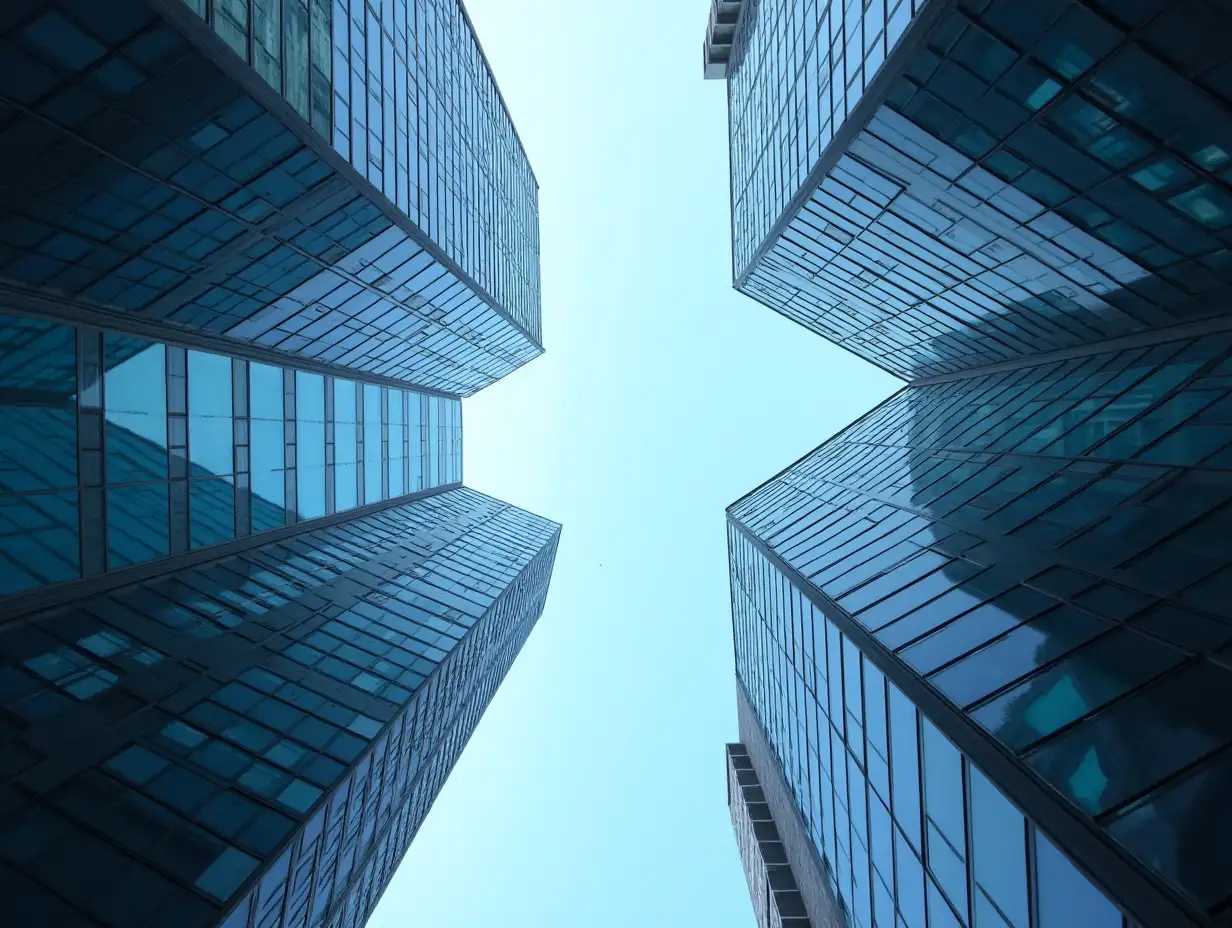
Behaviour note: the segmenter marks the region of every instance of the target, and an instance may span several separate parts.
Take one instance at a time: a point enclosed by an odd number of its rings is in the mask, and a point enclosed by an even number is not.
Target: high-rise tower
[[[708,75],[728,78],[731,129],[734,279],[739,290],[909,382],[900,392],[727,510],[742,742],[761,784],[783,783],[765,799],[808,916],[817,925],[1165,928],[1222,924],[1232,909],[1232,884],[1220,850],[1232,836],[1230,764],[1232,513],[1232,380],[1232,61],[1225,43],[1232,17],[1223,4],[1066,0],[850,3],[716,3],[706,49]]]
[[[19,925],[350,928],[363,925],[544,605],[560,530],[556,524],[462,487],[462,400],[540,353],[536,183],[462,6],[455,0],[332,3],[319,0],[16,0],[0,9],[0,878],[6,918]]]

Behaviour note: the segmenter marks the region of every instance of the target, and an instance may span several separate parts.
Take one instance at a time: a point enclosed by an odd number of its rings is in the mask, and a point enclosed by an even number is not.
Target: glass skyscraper
[[[168,0],[14,0],[0,12],[0,897],[12,924],[122,928],[357,928],[364,924],[544,605],[561,527],[462,486],[462,400],[540,353],[537,185],[464,11],[457,0]]]
[[[738,290],[908,382],[895,395],[727,510],[741,743],[728,746],[729,782],[757,781],[756,803],[733,817],[739,836],[761,831],[774,860],[742,855],[765,922],[870,928],[1199,928],[1232,918],[1232,873],[1224,863],[1232,831],[1232,417],[1232,50],[1232,10],[1196,0],[755,1],[713,4],[705,51],[706,75],[728,80],[732,172],[733,278]]]
[[[12,0],[0,15],[0,168],[7,180],[0,194],[0,278],[6,302],[75,322],[86,307],[110,313],[127,328],[161,325],[292,360],[322,363],[467,396],[541,353],[536,181],[465,14],[457,0],[389,0],[385,2],[308,0]]]

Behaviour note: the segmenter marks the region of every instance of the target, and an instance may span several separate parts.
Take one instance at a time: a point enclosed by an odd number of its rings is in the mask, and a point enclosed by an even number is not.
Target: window
[[[1036,860],[1039,906],[1039,928],[1070,928],[1075,925],[1081,925],[1085,928],[1120,928],[1122,921],[1121,913],[1099,892],[1049,840],[1037,831],[1036,836]]]
[[[164,480],[168,478],[167,440],[166,346],[126,336],[107,334],[104,341],[104,353],[107,369],[104,378],[108,484],[123,484],[153,480]]]
[[[1113,808],[1177,770],[1232,741],[1232,706],[1210,698],[1211,693],[1227,692],[1230,672],[1207,661],[1185,666],[1055,738],[1026,756],[1030,765],[1076,803],[1094,815]]]
[[[363,384],[364,448],[364,471],[365,503],[370,504],[387,498],[383,492],[382,419],[381,387]]]
[[[254,532],[272,529],[285,523],[284,406],[284,378],[282,369],[253,362],[249,366],[250,394],[250,440],[252,504],[252,524]]]
[[[234,848],[227,847],[195,881],[196,887],[221,901],[227,902],[258,864],[257,860]]]
[[[921,818],[919,756],[916,707],[893,684],[889,684],[892,789],[893,795],[893,813],[895,820],[914,846],[921,848]]]
[[[358,504],[357,423],[357,384],[351,381],[335,379],[333,384],[334,388],[334,449],[335,471],[335,510],[340,512],[354,508]]]
[[[1043,673],[1034,676],[973,711],[972,717],[1010,747],[1022,749],[1176,665],[1183,659],[1183,655],[1154,640],[1125,629],[1116,629],[1075,652]]]
[[[406,439],[405,408],[404,403],[406,395],[403,391],[389,388],[386,392],[387,402],[388,439],[388,464],[389,497],[394,498],[402,495],[406,492],[404,478],[404,466],[406,462],[405,443]]]
[[[1071,607],[1063,606],[1013,630],[1000,639],[932,676],[930,680],[958,706],[966,706],[1047,662],[1060,657],[1110,628],[1107,623]]]
[[[113,686],[119,680],[116,675],[100,667],[89,659],[68,647],[60,647],[25,660],[24,665],[44,679],[55,684],[79,700],[87,700]]]
[[[325,422],[324,377],[296,370],[296,426],[297,510],[301,520],[325,515]]]
[[[977,890],[975,902],[977,926],[999,926],[1004,919],[1011,928],[1029,928],[1028,915],[1027,851],[1025,819],[977,768],[968,766],[970,780],[971,808],[972,852]]]
[[[957,750],[926,717],[922,720],[923,740],[927,860],[929,868],[957,910],[967,911],[966,840],[964,810],[963,761]]]
[[[189,350],[188,355],[188,419],[190,468],[189,473],[190,541],[193,548],[219,543],[235,536],[232,401],[232,360],[228,357]]]

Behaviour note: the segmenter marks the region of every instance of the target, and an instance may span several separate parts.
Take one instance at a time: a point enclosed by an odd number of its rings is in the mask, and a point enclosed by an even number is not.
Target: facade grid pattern
[[[808,825],[832,891],[851,924],[935,928],[964,925],[1062,928],[1078,922],[1102,928],[1122,928],[1123,916],[885,676],[852,642],[752,545],[739,527],[729,527],[738,674],[796,797],[799,814]]]
[[[1232,58],[1204,37],[1232,28],[1230,15],[1200,2],[1127,4],[1040,0],[1029,15],[1009,0],[963,0],[926,23],[912,20],[895,31],[926,30],[919,45],[893,59],[883,97],[865,100],[869,119],[842,148],[825,153],[825,173],[791,214],[783,215],[801,174],[783,171],[779,197],[767,199],[769,219],[757,224],[744,215],[738,193],[732,213],[740,246],[736,275],[742,291],[901,378],[925,377],[1221,315],[1232,276]],[[734,174],[743,136],[738,69],[731,85]],[[783,14],[745,34],[749,44],[789,23]],[[772,125],[788,145],[794,123],[787,115]],[[749,83],[765,82],[764,65],[750,67]],[[773,186],[779,167],[757,173]],[[813,146],[804,164],[818,163]]]
[[[934,0],[929,2],[748,3],[734,41],[728,84],[732,172],[733,272],[737,289],[910,384],[728,510],[738,675],[786,773],[835,895],[855,925],[1043,927],[1077,924],[1216,925],[1232,912],[1232,884],[1220,862],[1232,828],[1223,808],[1231,784],[1232,554],[1226,543],[1232,511],[1229,296],[1232,291],[1232,65],[1226,42],[1232,11],[1208,0]]]
[[[0,594],[7,595],[89,576],[417,492],[461,482],[461,401],[279,367],[119,334],[22,317],[0,316],[9,354],[0,375]],[[398,409],[395,425],[367,414],[387,407]],[[382,430],[393,430],[396,442],[380,444]]]
[[[537,183],[463,8],[454,0],[313,0],[310,11],[307,0],[185,0],[215,31],[332,144],[334,148],[485,289],[538,341],[539,291]]]
[[[865,3],[855,0],[746,0],[732,52],[728,78],[732,172],[733,278],[742,278],[753,257],[871,81],[926,0],[894,0]]]
[[[138,0],[119,0],[103,16],[95,6],[65,0],[49,11],[37,0],[17,0],[0,23],[0,52],[16,66],[0,76],[2,166],[6,176],[20,180],[0,191],[6,219],[0,226],[0,277],[7,286],[64,298],[79,315],[100,307],[147,321],[183,327],[458,395],[473,394],[539,354],[538,295],[515,298],[524,326],[429,235],[313,131],[292,125],[301,119],[254,72],[246,83],[206,54],[217,38],[178,4],[183,23],[164,19]],[[537,225],[528,206],[518,227],[527,233],[537,288]],[[467,198],[465,210],[513,214],[493,196]],[[457,228],[496,219],[462,219],[453,206]],[[489,239],[474,230],[472,251]]]
[[[0,868],[23,923],[54,925],[225,925],[229,928],[362,925],[490,698],[543,608],[559,527],[468,490],[450,491],[81,602],[0,632],[4,785],[0,787]],[[54,866],[66,852],[78,863],[72,868]]]
[[[1228,465],[1232,431],[1222,411],[1232,389],[1232,337],[1226,334],[1113,352],[905,389],[733,508],[731,516],[784,560],[800,578],[1013,754],[1085,817],[1200,909],[1221,912],[1232,892],[1217,864],[1207,864],[1192,849],[1218,847],[1225,824],[1207,805],[1225,790],[1232,731],[1216,693],[1232,693],[1230,578],[1224,543],[1232,491]]]

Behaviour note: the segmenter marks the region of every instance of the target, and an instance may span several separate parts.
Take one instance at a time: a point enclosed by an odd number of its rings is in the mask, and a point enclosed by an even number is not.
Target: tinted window
[[[285,524],[284,422],[283,373],[282,369],[252,362],[249,367],[250,393],[250,440],[253,531],[259,531]]]
[[[1036,859],[1039,906],[1039,928],[1073,928],[1076,924],[1088,928],[1122,928],[1121,914],[1074,866],[1046,837],[1036,832]]]
[[[324,378],[320,375],[296,371],[296,428],[297,508],[300,518],[313,518],[325,515],[325,423]]]

